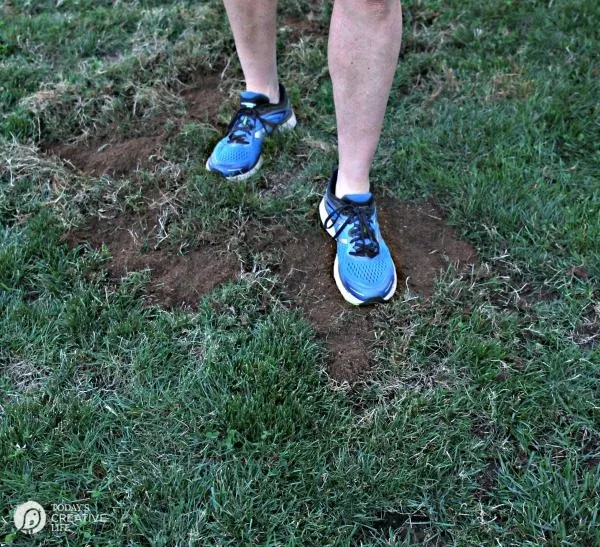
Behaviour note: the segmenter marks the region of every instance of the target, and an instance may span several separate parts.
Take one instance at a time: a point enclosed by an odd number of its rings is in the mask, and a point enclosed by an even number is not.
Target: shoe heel
[[[319,218],[320,224],[322,228],[330,237],[334,238],[335,234],[335,227],[331,226],[330,228],[326,228],[325,223],[326,218],[327,219],[328,215],[327,210],[325,204],[325,197],[323,197],[320,203],[319,208]]]
[[[279,124],[278,128],[280,131],[284,131],[291,130],[295,128],[297,124],[297,120],[294,112],[292,111],[290,118],[280,125]]]

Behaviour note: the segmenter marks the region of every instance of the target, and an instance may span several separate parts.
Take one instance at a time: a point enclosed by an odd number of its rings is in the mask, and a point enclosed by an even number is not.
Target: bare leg
[[[400,0],[335,0],[329,35],[328,63],[333,86],[338,135],[339,167],[336,194],[339,198],[346,194],[369,192],[369,172],[380,134],[387,102],[399,54],[402,30],[402,18]]]
[[[279,93],[276,56],[277,0],[224,0],[225,6],[235,41],[237,53],[241,63],[246,83],[246,90],[267,95],[272,103],[279,102]]]

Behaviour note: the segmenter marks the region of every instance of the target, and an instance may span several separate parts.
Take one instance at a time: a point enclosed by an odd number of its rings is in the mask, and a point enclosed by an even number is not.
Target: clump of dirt
[[[183,255],[175,254],[166,249],[151,249],[144,251],[150,241],[154,240],[157,227],[157,217],[150,214],[140,217],[129,214],[125,214],[113,219],[92,219],[85,227],[67,234],[64,239],[73,247],[85,243],[95,248],[101,248],[103,244],[107,246],[112,257],[105,267],[112,279],[119,279],[132,272],[150,270],[151,278],[149,290],[149,303],[171,308],[183,306],[194,309],[200,296],[209,292],[220,284],[237,278],[239,269],[238,259],[223,246],[210,242]]]
[[[292,303],[300,307],[312,323],[319,335],[326,339],[330,352],[329,375],[338,382],[355,382],[370,369],[369,349],[375,341],[373,307],[355,307],[345,302],[339,293],[332,275],[335,250],[334,242],[320,228],[304,234],[295,234],[281,226],[267,228],[260,226],[248,234],[248,245],[258,251],[269,249],[281,249],[284,255],[280,262],[271,268],[282,276],[286,294]],[[397,270],[399,293],[406,286],[425,297],[430,297],[436,276],[451,263],[465,264],[475,259],[477,253],[468,243],[458,240],[454,230],[444,221],[441,213],[432,203],[406,204],[393,199],[382,199],[378,205],[378,214],[384,237],[391,250]]]
[[[128,136],[123,135],[118,124],[114,124],[92,139],[70,144],[58,143],[52,144],[45,149],[46,153],[60,158],[66,161],[79,171],[85,174],[97,176],[107,175],[116,176],[125,176],[139,169],[148,168],[162,161],[160,151],[166,137],[163,125],[166,120],[162,117],[151,120],[135,122],[128,130]],[[180,93],[186,105],[186,115],[174,121],[180,126],[191,120],[216,123],[219,107],[224,100],[219,87],[220,77],[216,72],[200,76]]]
[[[357,308],[345,302],[341,296],[333,278],[333,264],[335,257],[335,245],[323,231],[317,229],[310,233],[301,235],[279,233],[280,238],[272,242],[284,250],[284,257],[277,270],[282,275],[286,294],[290,299],[302,308],[320,336],[326,339],[330,352],[329,374],[334,380],[351,382],[355,380],[370,367],[369,358],[369,347],[374,341],[374,334],[369,316],[373,312],[368,307]]]

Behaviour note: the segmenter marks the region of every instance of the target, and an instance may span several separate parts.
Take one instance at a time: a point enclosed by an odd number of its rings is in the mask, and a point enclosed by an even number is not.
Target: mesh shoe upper
[[[327,217],[324,221],[324,227],[335,230],[334,236],[337,242],[337,256],[340,280],[346,290],[360,302],[382,299],[390,294],[395,286],[396,278],[395,268],[389,249],[382,237],[378,223],[376,209],[373,197],[370,193],[350,195],[340,199],[335,194],[336,172],[325,193],[324,200]]]
[[[240,96],[240,108],[230,123],[226,135],[216,145],[208,161],[207,165],[210,170],[218,172],[226,176],[236,176],[247,172],[257,165],[260,158],[264,138],[292,116],[292,111],[287,94],[284,87],[280,85],[280,102],[276,104],[271,104],[267,96],[251,92],[243,92]]]

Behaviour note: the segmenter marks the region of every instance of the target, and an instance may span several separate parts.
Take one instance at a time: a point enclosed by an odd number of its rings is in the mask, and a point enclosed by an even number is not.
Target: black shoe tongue
[[[268,104],[270,103],[269,99],[266,95],[249,91],[245,91],[240,94],[240,102],[242,107],[248,108],[252,108],[256,106]]]

